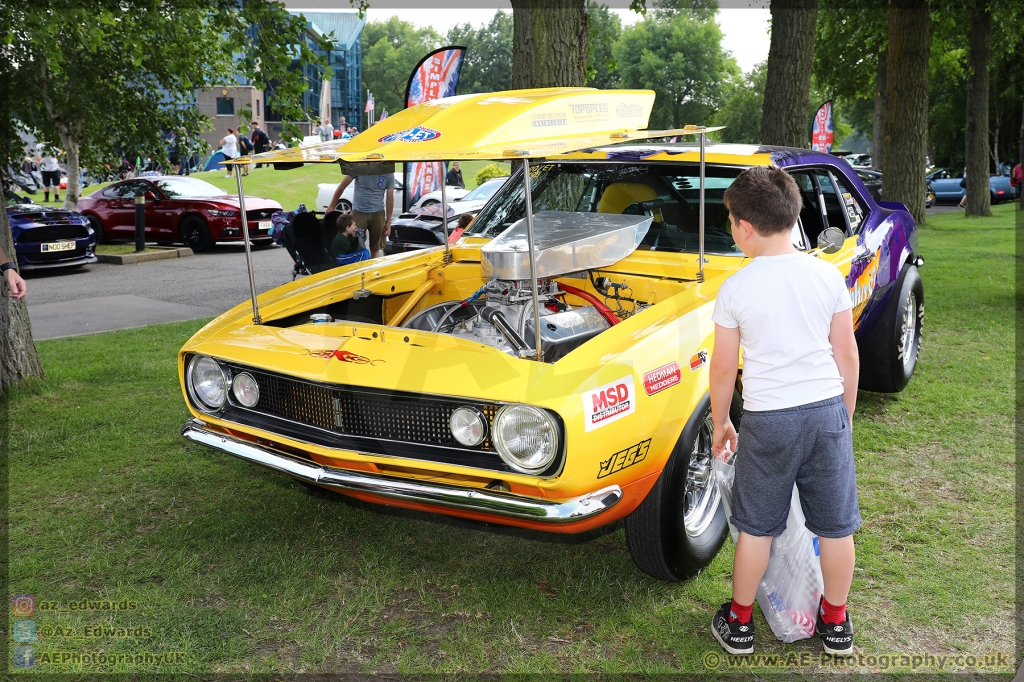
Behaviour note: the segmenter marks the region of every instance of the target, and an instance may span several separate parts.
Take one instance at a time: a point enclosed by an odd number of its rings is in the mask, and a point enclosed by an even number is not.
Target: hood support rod
[[[529,158],[525,157],[522,160],[523,164],[522,168],[524,177],[524,189],[528,245],[530,257],[531,291],[534,323],[535,357],[539,361],[543,361],[542,343],[540,329],[540,314],[537,269],[537,253],[535,248],[533,214],[532,207],[532,188],[530,179]]]
[[[698,135],[699,139],[699,241],[698,267],[697,282],[704,282],[705,242],[705,145],[706,135],[704,126],[700,126]]]
[[[447,210],[448,205],[446,195],[447,176],[446,167],[446,162],[441,162],[442,167],[441,198],[441,217],[443,229],[445,254],[444,252],[444,263],[449,264],[452,260],[450,252]]]
[[[246,213],[242,177],[242,164],[234,164],[239,204],[239,209],[245,252],[250,288],[254,324],[261,326],[262,322],[258,307],[257,296],[251,252],[247,217]]]

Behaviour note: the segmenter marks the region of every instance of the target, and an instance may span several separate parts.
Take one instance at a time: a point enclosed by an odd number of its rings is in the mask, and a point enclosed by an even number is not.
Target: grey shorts
[[[860,527],[861,521],[858,505],[851,430],[847,411],[840,395],[823,401],[778,410],[745,412],[741,420],[736,458],[736,475],[732,490],[732,522],[739,529],[753,536],[779,536],[785,529],[790,507],[793,486],[796,482],[807,529],[819,537],[840,538],[850,535]]]

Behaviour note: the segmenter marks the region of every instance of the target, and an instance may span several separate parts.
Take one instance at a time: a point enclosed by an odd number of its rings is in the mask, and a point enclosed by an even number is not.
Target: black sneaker
[[[729,622],[731,602],[726,602],[714,615],[711,628],[714,635],[725,651],[731,654],[744,655],[753,653],[754,629],[753,621],[743,624],[737,621]]]
[[[816,631],[822,642],[825,653],[836,656],[845,656],[853,653],[853,628],[849,612],[847,609],[845,622],[838,624],[825,624],[822,618],[821,602],[819,606],[816,621]]]

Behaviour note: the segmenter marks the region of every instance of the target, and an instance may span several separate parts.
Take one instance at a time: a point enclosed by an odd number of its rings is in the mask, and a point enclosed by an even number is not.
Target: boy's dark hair
[[[724,204],[736,221],[747,220],[759,235],[766,237],[791,230],[799,215],[802,205],[802,197],[795,181],[788,173],[776,167],[753,167],[742,172],[724,193]]]
[[[339,233],[344,231],[349,225],[355,222],[353,217],[349,214],[343,214],[337,217],[336,224],[336,228]]]
[[[459,218],[458,227],[465,228],[469,226],[469,225],[475,217],[475,215],[470,213],[463,213]]]

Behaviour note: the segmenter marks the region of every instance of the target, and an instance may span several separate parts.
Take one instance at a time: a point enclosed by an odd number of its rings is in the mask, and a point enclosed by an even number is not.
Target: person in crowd
[[[25,296],[27,290],[25,282],[16,268],[16,264],[10,261],[1,247],[0,250],[0,275],[7,284],[10,290],[10,298],[19,299]]]
[[[465,190],[465,185],[459,162],[455,161],[452,165],[446,176],[446,184],[451,187],[458,187]]]
[[[1022,164],[1018,162],[1011,172],[1011,185],[1018,188],[1018,195],[1022,197],[1022,201],[1024,201],[1024,169],[1022,169]]]
[[[251,127],[251,138],[255,153],[260,154],[267,151],[270,147],[270,140],[266,133],[260,128],[259,124],[254,122]],[[265,164],[257,164],[256,167],[259,168]]]
[[[239,154],[238,141],[234,133],[234,129],[229,127],[225,136],[220,142],[221,146],[221,151],[226,159],[230,160],[236,158]],[[230,166],[226,166],[226,178],[230,178],[232,175]]]
[[[960,182],[960,187],[964,188],[965,191],[963,196],[958,204],[959,208],[965,209],[967,200],[967,170],[965,166],[962,178]]]
[[[329,141],[333,139],[333,135],[334,129],[329,120],[325,121],[321,119],[315,132],[319,134],[320,140],[323,142]]]
[[[740,531],[734,556],[732,601],[724,603],[712,618],[712,633],[727,653],[745,655],[754,652],[753,603],[769,561],[773,538],[785,532],[795,482],[808,531],[817,536],[824,587],[814,627],[827,655],[847,655],[853,652],[853,628],[846,605],[855,567],[854,533],[860,526],[852,434],[859,375],[859,359],[852,318],[852,300],[843,277],[835,265],[795,249],[789,236],[802,208],[802,195],[793,177],[777,167],[755,167],[741,172],[723,196],[737,248],[753,261],[721,284],[712,318],[716,329],[709,376],[713,424],[713,454],[723,459],[735,450],[735,478],[732,488],[731,523]],[[738,435],[730,417],[741,347],[743,356],[742,394],[744,414]]]
[[[253,152],[254,148],[253,144],[250,138],[242,133],[240,128],[238,137],[239,143],[239,156],[242,157],[248,156]],[[241,167],[243,177],[249,175],[249,165],[244,163]]]
[[[452,232],[449,237],[449,244],[454,244],[462,235],[466,228],[471,224],[475,217],[475,214],[465,213],[459,217],[457,227]]]
[[[54,194],[54,201],[60,201],[59,191],[61,174],[59,164],[55,155],[49,148],[45,148],[42,152],[39,168],[42,176],[44,195],[44,202],[49,202],[50,187],[52,186]]]
[[[24,157],[21,167],[22,173],[29,175],[33,172],[37,170],[36,165],[30,157]]]
[[[328,206],[328,210],[333,210],[345,189],[354,182],[352,215],[358,228],[366,231],[369,236],[369,249],[373,258],[383,256],[386,239],[389,234],[394,206],[394,175],[390,173],[384,175],[354,176],[346,175],[336,189]]]
[[[175,131],[171,129],[167,143],[168,159],[175,175],[179,174],[180,170],[180,141]]]

